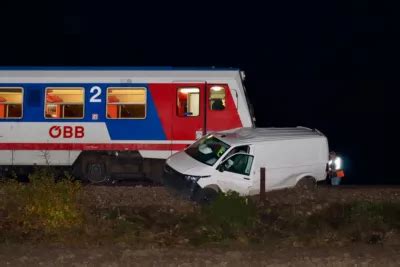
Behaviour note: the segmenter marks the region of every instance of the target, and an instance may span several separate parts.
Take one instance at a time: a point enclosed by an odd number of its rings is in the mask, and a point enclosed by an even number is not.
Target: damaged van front
[[[200,202],[210,200],[216,196],[219,192],[236,191],[243,195],[247,195],[252,184],[252,180],[250,174],[253,156],[247,154],[248,151],[238,150],[236,144],[231,144],[223,138],[226,134],[210,134],[200,139],[195,143],[183,151],[176,153],[167,160],[164,171],[164,178],[165,184],[187,198]],[[235,170],[240,167],[241,162],[243,171]]]
[[[166,185],[176,190],[184,196],[195,201],[201,190],[201,186],[198,184],[204,184],[204,179],[210,179],[215,170],[214,166],[229,149],[231,146],[212,135],[207,135],[196,142],[184,150],[175,154],[168,159],[167,159],[164,170],[164,180]]]

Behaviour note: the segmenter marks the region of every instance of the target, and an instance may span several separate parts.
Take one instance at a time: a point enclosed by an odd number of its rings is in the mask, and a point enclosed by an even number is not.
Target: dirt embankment
[[[298,191],[289,189],[267,192],[266,196],[266,200],[269,205],[278,206],[294,205],[306,211],[312,211],[314,208],[319,209],[333,203],[347,203],[355,201],[400,201],[400,187],[378,186],[348,186],[338,187],[320,186],[316,190],[310,191]],[[126,206],[126,207],[141,208],[149,207],[170,208],[177,212],[187,212],[199,208],[193,202],[187,201],[163,187],[123,186],[95,186],[89,185],[84,187],[84,201],[99,208],[108,208]],[[253,199],[258,201],[258,195]]]
[[[101,209],[104,208],[110,209],[118,207],[142,208],[168,208],[174,211],[183,213],[192,211],[197,207],[194,203],[184,200],[177,195],[172,194],[170,191],[163,187],[139,186],[99,186],[89,185],[84,187],[83,202],[89,206]]]
[[[155,224],[150,227],[132,225],[129,216],[133,216],[131,220],[143,219],[141,214],[127,214],[112,220],[109,226],[128,227],[121,230],[128,230],[130,235],[123,234],[122,242],[98,244],[91,243],[67,245],[63,243],[48,245],[43,242],[37,246],[30,243],[0,245],[0,265],[22,266],[31,265],[56,266],[60,265],[71,266],[202,266],[236,266],[251,265],[260,266],[264,265],[285,266],[289,265],[316,266],[346,266],[351,265],[400,266],[400,236],[399,232],[378,233],[377,241],[370,244],[359,241],[336,245],[335,237],[325,237],[321,247],[318,242],[310,246],[302,245],[290,236],[283,237],[284,241],[275,246],[274,241],[253,246],[240,244],[216,247],[207,243],[198,247],[184,243],[159,246],[157,243],[153,246],[129,243],[129,238],[136,238],[141,231],[130,232],[132,227],[144,228],[150,234],[160,234],[149,237],[153,241],[161,239],[171,242],[181,239],[173,234],[181,232],[174,224],[180,221],[173,221],[173,225],[158,216],[180,217],[200,210],[196,204],[182,199],[162,187],[120,186],[85,186],[81,201],[86,206],[96,210],[129,209],[129,213],[136,210],[144,210],[153,215],[145,221],[147,225],[153,220],[159,220],[164,224]],[[400,188],[382,187],[320,187],[313,191],[285,190],[267,193],[265,204],[258,203],[258,208],[280,215],[288,211],[298,217],[305,218],[326,210],[334,204],[345,204],[359,201],[376,202],[400,202]],[[279,226],[280,218],[276,217],[271,223],[275,223]],[[333,240],[331,246],[329,238]]]
[[[148,249],[134,250],[119,245],[107,247],[75,248],[34,246],[4,246],[0,247],[0,266],[7,266],[183,266],[309,266],[400,266],[400,248],[394,248],[363,246],[358,246],[341,248],[319,249],[290,248],[274,250],[251,249],[253,250],[211,249]]]

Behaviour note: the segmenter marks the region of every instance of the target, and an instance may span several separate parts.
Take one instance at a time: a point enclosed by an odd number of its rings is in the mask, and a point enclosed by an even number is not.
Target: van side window
[[[23,103],[23,89],[21,88],[0,88],[0,119],[21,119],[22,117]]]
[[[128,87],[117,88],[113,87],[107,89],[107,119],[146,119],[146,88],[126,88]]]
[[[179,88],[177,94],[177,115],[181,117],[192,117],[199,116],[200,110],[200,89],[191,87],[192,88]]]
[[[225,110],[226,106],[225,95],[225,89],[223,86],[219,86],[215,85],[211,87],[210,86],[209,101],[210,101],[209,104],[211,110],[216,111]]]
[[[46,88],[45,111],[45,119],[82,119],[84,116],[84,88],[79,88],[73,87],[69,88],[63,87],[64,88],[53,87]]]
[[[232,155],[240,152],[248,154],[250,151],[250,147],[247,145],[243,145],[245,146],[238,146],[233,148],[223,159],[224,160],[228,158]]]
[[[250,175],[250,173],[254,157],[250,155],[246,154],[236,154],[223,163],[224,165],[224,170],[227,171],[239,174],[248,175]]]

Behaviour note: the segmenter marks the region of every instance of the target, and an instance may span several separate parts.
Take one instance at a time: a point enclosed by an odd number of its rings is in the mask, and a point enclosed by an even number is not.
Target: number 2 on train
[[[100,96],[102,91],[100,87],[98,86],[94,86],[90,89],[90,93],[93,94],[90,99],[90,102],[93,103],[100,103],[102,102],[101,98],[98,97]]]

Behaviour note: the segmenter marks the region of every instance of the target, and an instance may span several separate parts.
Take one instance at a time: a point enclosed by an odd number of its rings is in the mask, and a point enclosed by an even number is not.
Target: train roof
[[[161,66],[153,66],[155,67],[147,66],[93,66],[0,66],[0,71],[239,71],[239,68],[228,68],[206,67],[183,67]]]
[[[326,138],[321,132],[317,130],[299,126],[297,127],[275,128],[276,127],[264,128],[242,128],[232,131],[218,132],[213,134],[218,138],[227,143],[231,145],[249,144],[257,142],[273,141],[280,140],[308,139],[315,138]]]
[[[209,82],[212,83],[225,82],[235,80],[240,83],[244,76],[239,69],[229,68],[195,68],[151,67],[0,67],[0,83],[90,83],[94,82],[99,83],[172,83],[178,82],[197,83]]]

